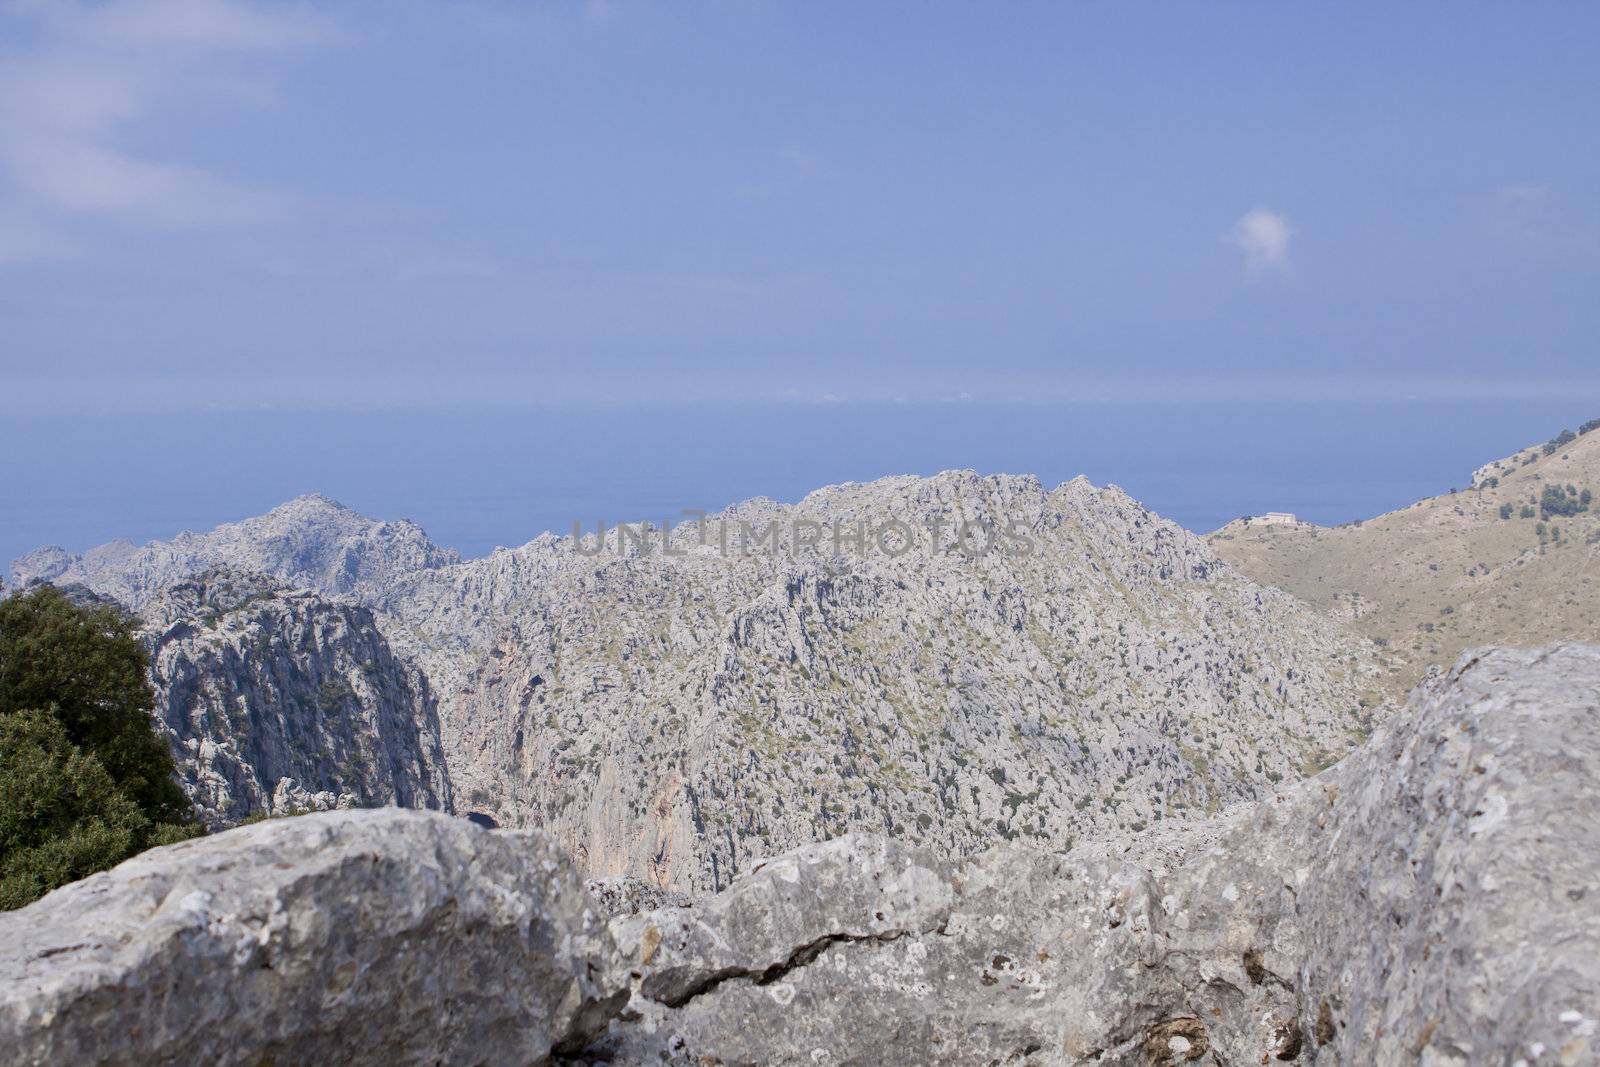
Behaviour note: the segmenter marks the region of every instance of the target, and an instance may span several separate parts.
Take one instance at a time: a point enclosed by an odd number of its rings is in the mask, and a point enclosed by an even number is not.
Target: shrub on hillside
[[[1539,503],[1542,518],[1548,519],[1553,516],[1572,516],[1588,510],[1588,503],[1571,487],[1564,488],[1553,485],[1546,485],[1543,489]]]
[[[55,887],[110,866],[146,848],[200,833],[192,809],[175,779],[175,765],[166,743],[155,731],[152,716],[154,697],[146,678],[147,662],[128,617],[114,607],[82,607],[47,585],[0,602],[0,884],[0,907],[17,907]]]
[[[1565,429],[1543,446],[1542,450],[1545,456],[1553,454],[1560,448],[1576,439],[1577,435],[1569,429]]]

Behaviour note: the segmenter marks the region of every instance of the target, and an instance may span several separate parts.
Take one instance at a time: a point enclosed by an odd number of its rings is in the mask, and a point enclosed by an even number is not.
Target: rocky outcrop
[[[407,520],[388,522],[370,519],[324,496],[313,494],[294,499],[260,516],[225,525],[203,534],[186,532],[169,541],[138,546],[119,540],[78,555],[54,546],[43,547],[12,562],[11,585],[19,589],[38,579],[61,585],[80,583],[136,612],[169,587],[215,568],[269,574],[297,587],[335,595],[375,598],[407,574],[460,562],[457,553],[434,545],[418,525]]]
[[[188,1065],[333,1064],[539,1064],[559,1049],[582,1043],[617,1012],[622,994],[608,984],[613,962],[603,919],[554,845],[536,833],[492,833],[445,815],[392,811],[335,813],[269,822],[149,852],[0,918],[0,1046],[9,1065]]]
[[[625,877],[602,878],[586,881],[587,889],[606,913],[613,916],[628,915],[670,907],[689,907],[693,901],[691,897],[637,879]]]
[[[183,788],[211,828],[233,825],[250,816],[332,808],[392,805],[452,810],[452,793],[442,753],[436,701],[422,673],[394,656],[368,609],[288,588],[266,577],[216,571],[172,586],[144,606],[141,635],[150,653],[158,726],[171,743]]]
[[[1321,767],[1354,744],[1368,720],[1360,649],[1338,625],[1222,566],[1203,543],[1120,493],[1079,480],[1048,492],[1035,479],[951,473],[822,490],[794,506],[756,500],[706,522],[674,531],[674,555],[613,544],[600,556],[581,555],[570,538],[548,540],[420,578],[423,584],[481,579],[428,603],[457,605],[454,617],[493,616],[503,628],[474,668],[441,697],[448,760],[458,795],[506,824],[549,828],[592,876],[626,875],[691,893],[719,889],[754,858],[854,831],[882,832],[958,858],[1006,839],[1054,850],[1102,834],[1206,817]],[[836,523],[878,529],[896,521],[916,536],[899,555],[867,543],[822,555],[795,550],[791,532],[810,523],[826,543]],[[1019,525],[1033,541],[1032,552],[965,554],[954,543],[960,522]],[[774,551],[745,551],[743,529],[772,532]]]
[[[1469,657],[1356,755],[1326,774],[1233,817],[1217,838],[1141,853],[1133,840],[1053,856],[1008,847],[955,866],[890,840],[847,837],[758,865],[710,902],[613,920],[612,929],[632,971],[635,1019],[620,1021],[595,1053],[617,1063],[776,1064],[1213,1064],[1268,1063],[1583,1064],[1600,1056],[1600,772],[1600,647],[1566,646],[1539,652],[1501,651]]]
[[[262,518],[136,550],[112,546],[75,560],[47,554],[22,567],[144,606],[189,569],[214,559],[262,567],[282,580],[361,601],[395,655],[423,670],[438,700],[441,737],[455,795],[501,825],[549,828],[591,878],[625,876],[686,893],[720,889],[753,858],[855,831],[884,832],[950,857],[974,855],[999,838],[1059,850],[1090,837],[1206,818],[1328,764],[1359,738],[1376,711],[1367,695],[1370,645],[1354,641],[1344,626],[1222,565],[1207,545],[1118,491],[1078,479],[1049,491],[1033,478],[949,471],[931,478],[899,477],[821,489],[792,506],[758,498],[673,531],[626,539],[612,528],[605,545],[549,535],[476,561],[448,563],[413,526],[373,523],[317,497],[292,502]],[[349,775],[316,777],[275,764],[258,776],[268,797],[284,775],[308,796],[350,793]]]
[[[1007,845],[965,862],[883,836],[850,835],[755,863],[725,891],[699,903],[604,919],[550,839],[536,832],[488,831],[440,815],[396,811],[332,813],[280,820],[151,852],[0,918],[0,1044],[14,1063],[540,1063],[553,1054],[570,1063],[734,1065],[801,1064],[1494,1064],[1542,1067],[1595,1063],[1600,1046],[1600,647],[1561,646],[1470,655],[1340,766],[1218,820],[1081,844],[1063,855]]]

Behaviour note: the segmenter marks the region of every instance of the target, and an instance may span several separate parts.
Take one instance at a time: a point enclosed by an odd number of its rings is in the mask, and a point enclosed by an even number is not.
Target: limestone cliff
[[[674,532],[676,556],[633,546],[588,558],[565,537],[423,576],[419,584],[454,588],[455,613],[497,617],[494,643],[445,700],[445,741],[460,796],[510,826],[543,826],[558,837],[592,875],[631,875],[680,890],[716,889],[752,858],[855,830],[881,831],[955,857],[983,850],[998,838],[1063,849],[1089,834],[1199,818],[1321,767],[1356,742],[1369,721],[1359,644],[1282,593],[1257,587],[1218,561],[1202,542],[1118,492],[1079,480],[1048,492],[1033,479],[950,473],[826,489],[791,507],[757,500],[707,520],[707,545],[693,525]],[[920,532],[938,517],[950,532],[959,521],[1018,522],[1035,544],[1031,553],[966,555],[921,533],[907,552],[789,553],[794,524],[897,520]],[[721,529],[778,529],[777,554],[721,550]],[[444,614],[434,606],[419,632]]]
[[[344,806],[394,805],[452,810],[452,796],[441,748],[436,702],[424,676],[392,653],[367,609],[285,587],[270,578],[215,571],[172,586],[144,604],[141,636],[150,652],[158,724],[171,743],[185,790],[209,826],[232,825],[251,815]]]
[[[394,654],[421,669],[438,699],[441,739],[456,794],[503,825],[548,827],[593,877],[630,876],[679,891],[716,889],[750,858],[856,830],[882,831],[956,857],[982,850],[997,838],[1062,849],[1088,834],[1194,820],[1316,770],[1351,747],[1375,718],[1367,644],[1278,591],[1259,587],[1219,560],[1207,545],[1118,491],[1078,479],[1048,491],[1035,478],[951,472],[827,487],[790,506],[759,498],[674,530],[541,538],[478,560],[451,563],[414,526],[368,521],[319,498],[301,498],[263,517],[164,544],[20,561],[17,568],[144,604],[206,560],[258,562],[280,579],[365,605]],[[302,789],[349,791],[349,773]],[[291,775],[279,760],[260,776]]]

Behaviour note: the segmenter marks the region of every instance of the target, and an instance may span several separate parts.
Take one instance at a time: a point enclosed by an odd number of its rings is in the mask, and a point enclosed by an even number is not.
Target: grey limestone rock
[[[613,950],[602,916],[563,857],[547,839],[534,832],[491,833],[438,813],[389,810],[340,812],[271,821],[155,850],[58,891],[19,911],[0,914],[0,1044],[7,1065],[150,1065],[536,1065],[599,1031],[618,1009],[626,992],[610,984]]]
[[[171,743],[183,787],[212,829],[235,824],[248,817],[339,807],[393,805],[452,810],[452,795],[442,750],[436,701],[423,673],[395,656],[367,608],[284,586],[269,577],[214,570],[171,586],[144,604],[142,636],[150,655],[158,726]]]
[[[1538,651],[1502,650],[1469,655],[1353,756],[1327,773],[1232,815],[1212,831],[1158,845],[1113,839],[1057,856],[1007,846],[969,863],[943,863],[870,837],[827,842],[755,868],[698,907],[620,918],[612,924],[635,990],[633,1008],[594,1051],[619,1063],[774,1064],[1260,1064],[1592,1064],[1600,1053],[1600,647],[1569,645]]]

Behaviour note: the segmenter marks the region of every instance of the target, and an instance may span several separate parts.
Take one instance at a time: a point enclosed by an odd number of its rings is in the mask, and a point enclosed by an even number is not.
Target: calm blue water
[[[967,405],[770,407],[585,411],[225,413],[174,416],[4,417],[0,427],[0,562],[48,542],[77,551],[119,536],[142,542],[259,513],[297,494],[319,490],[371,516],[416,519],[438,541],[471,556],[524,542],[547,528],[568,532],[573,520],[662,518],[686,507],[716,508],[757,494],[790,501],[821,485],[898,473],[928,474],[952,467],[1038,475],[1049,486],[1084,472],[1096,484],[1117,483],[1156,511],[1202,533],[1242,514],[1286,509],[1324,525],[1370,516],[1467,482],[1474,467],[1600,414],[1589,403],[1396,403],[1320,405],[1125,404],[1043,407]]]

